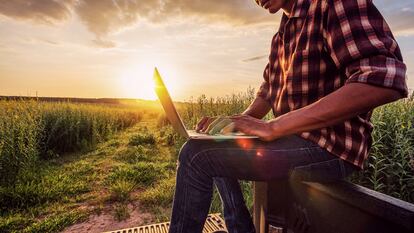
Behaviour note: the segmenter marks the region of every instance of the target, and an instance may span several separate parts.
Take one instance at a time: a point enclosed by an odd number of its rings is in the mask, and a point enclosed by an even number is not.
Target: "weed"
[[[145,144],[155,144],[156,141],[154,136],[151,134],[138,134],[133,136],[132,136],[129,142],[129,145],[136,146],[142,145]]]
[[[15,184],[7,186],[0,186],[0,203],[2,203],[0,210],[4,211],[17,208],[22,209],[27,209],[30,207],[40,205],[47,202],[51,202],[78,195],[88,191],[90,188],[87,181],[92,177],[86,176],[91,168],[89,164],[81,163],[77,163],[67,168],[66,172],[62,173],[59,171],[57,166],[43,166],[41,170],[37,171],[25,171],[25,173],[21,173]]]
[[[111,196],[111,200],[116,201],[123,202],[127,202],[130,198],[130,193],[133,189],[134,188],[134,184],[131,182],[127,180],[117,180],[112,183],[110,188]]]
[[[120,161],[132,164],[140,162],[149,162],[157,160],[158,158],[154,153],[155,149],[151,148],[150,149],[142,146],[143,145],[140,145],[136,146],[132,146],[118,152],[116,158]]]
[[[20,232],[25,228],[33,223],[33,220],[27,218],[19,214],[16,214],[18,215],[7,217],[1,217],[0,220],[0,232]]]
[[[84,211],[73,211],[66,213],[62,213],[59,215],[48,217],[39,221],[24,229],[22,232],[27,233],[39,233],[37,232],[48,233],[57,232],[62,230],[66,227],[78,222],[80,222],[86,220],[88,213]]]
[[[130,216],[130,212],[129,214],[128,208],[126,204],[119,204],[115,206],[114,211],[114,218],[118,221],[122,221],[128,219]]]
[[[136,185],[140,187],[147,187],[151,185],[157,181],[162,179],[166,177],[171,170],[172,165],[165,163],[140,162],[132,165],[122,165],[117,167],[109,174],[108,178],[108,182],[111,183],[115,182],[117,180],[127,180],[132,182]]]
[[[161,181],[153,187],[150,188],[144,191],[138,198],[139,200],[144,206],[149,207],[169,207],[171,204],[173,199],[175,183],[175,177],[170,177],[172,178],[165,179]]]

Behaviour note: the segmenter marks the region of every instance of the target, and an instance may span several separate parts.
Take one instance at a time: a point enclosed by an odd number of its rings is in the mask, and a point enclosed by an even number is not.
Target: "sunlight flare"
[[[155,66],[159,67],[160,72],[163,74],[163,79],[171,95],[174,96],[178,93],[178,91],[180,84],[179,79],[178,79],[174,68],[168,65],[164,65],[160,62],[158,66],[155,62],[144,62],[137,65],[132,65],[127,67],[120,73],[119,78],[119,82],[121,95],[127,98],[140,99],[153,100],[157,99],[156,95],[154,91],[154,85],[152,77],[153,75],[153,70]]]

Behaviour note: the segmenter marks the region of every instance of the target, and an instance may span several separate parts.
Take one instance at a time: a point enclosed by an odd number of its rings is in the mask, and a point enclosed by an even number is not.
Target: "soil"
[[[78,224],[73,225],[69,227],[62,231],[62,233],[99,233],[123,229],[128,228],[136,227],[148,224],[153,219],[151,214],[144,212],[140,210],[139,206],[134,206],[130,204],[128,206],[128,211],[130,216],[127,220],[119,221],[114,218],[113,208],[108,207],[103,210],[100,214],[94,214],[89,216],[88,220]]]

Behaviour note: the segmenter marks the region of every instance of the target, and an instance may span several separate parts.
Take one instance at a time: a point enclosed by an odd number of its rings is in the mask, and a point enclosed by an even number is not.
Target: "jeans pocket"
[[[291,177],[295,179],[295,180],[317,182],[333,182],[344,179],[354,171],[351,164],[345,164],[346,162],[339,158],[329,160],[315,163],[311,163],[306,165],[294,167],[291,171]]]

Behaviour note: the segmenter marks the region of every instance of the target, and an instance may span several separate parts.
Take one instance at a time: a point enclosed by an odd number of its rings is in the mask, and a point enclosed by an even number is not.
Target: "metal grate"
[[[106,232],[104,233],[168,233],[169,225],[169,222],[155,224],[143,226],[118,230]],[[221,230],[227,231],[224,221],[220,216],[220,214],[210,214],[207,219],[204,226],[203,233],[210,233],[214,231]]]

